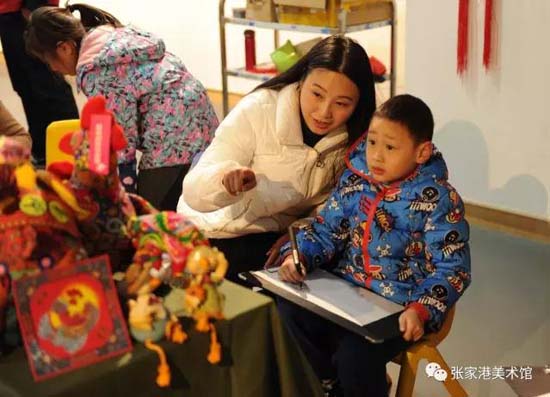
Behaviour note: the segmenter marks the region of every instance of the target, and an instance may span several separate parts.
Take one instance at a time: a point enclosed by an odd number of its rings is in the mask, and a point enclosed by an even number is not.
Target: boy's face
[[[414,171],[418,164],[422,164],[430,158],[432,149],[431,142],[425,142],[418,144],[414,141],[407,127],[401,124],[375,115],[372,120],[368,130],[366,150],[366,156],[368,165],[371,175],[376,181],[384,183],[390,183],[404,178]]]

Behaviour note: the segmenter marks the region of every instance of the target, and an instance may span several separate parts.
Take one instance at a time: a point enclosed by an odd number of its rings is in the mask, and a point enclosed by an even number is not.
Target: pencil
[[[299,253],[294,228],[291,224],[288,228],[288,229],[290,240],[293,259],[294,264],[296,269],[300,276],[304,276],[305,275],[305,271],[303,267],[303,265],[300,260]],[[300,282],[300,287],[302,287],[304,283]]]

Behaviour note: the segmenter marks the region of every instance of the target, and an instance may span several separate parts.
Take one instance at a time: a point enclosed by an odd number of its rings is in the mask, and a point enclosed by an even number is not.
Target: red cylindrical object
[[[255,32],[252,30],[245,30],[244,34],[245,36],[245,69],[248,71],[254,71],[256,64],[255,41]]]

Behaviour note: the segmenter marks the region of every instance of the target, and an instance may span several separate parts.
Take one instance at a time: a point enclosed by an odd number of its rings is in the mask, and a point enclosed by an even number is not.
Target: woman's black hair
[[[88,30],[101,25],[111,25],[115,27],[121,27],[123,26],[118,19],[109,13],[98,8],[83,4],[66,5],[66,8],[52,7],[41,7],[32,12],[27,28],[25,36],[26,48],[29,53],[43,59],[44,54],[50,54],[55,53],[57,47],[60,42],[70,41],[74,41],[79,49],[82,39]],[[73,15],[74,11],[78,11],[80,15],[80,20]]]
[[[376,107],[373,76],[368,56],[364,48],[351,38],[341,35],[334,35],[326,38],[318,43],[294,65],[288,70],[260,85],[256,89],[264,88],[279,90],[290,84],[304,80],[313,69],[321,68],[344,74],[356,85],[359,90],[360,96],[356,108],[346,123],[348,131],[348,144],[352,143],[366,131]]]

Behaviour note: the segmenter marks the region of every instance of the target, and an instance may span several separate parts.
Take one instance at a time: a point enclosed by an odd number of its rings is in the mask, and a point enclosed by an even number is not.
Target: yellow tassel
[[[211,338],[210,345],[210,351],[208,355],[207,360],[212,364],[216,364],[220,362],[221,360],[221,344],[218,342],[216,330],[213,324],[210,324],[210,340]]]
[[[154,351],[158,354],[160,363],[157,368],[158,370],[158,374],[156,382],[159,387],[169,387],[171,380],[171,375],[170,368],[167,362],[165,353],[163,349],[158,345],[154,344],[149,338],[144,343],[145,347],[150,350]]]

